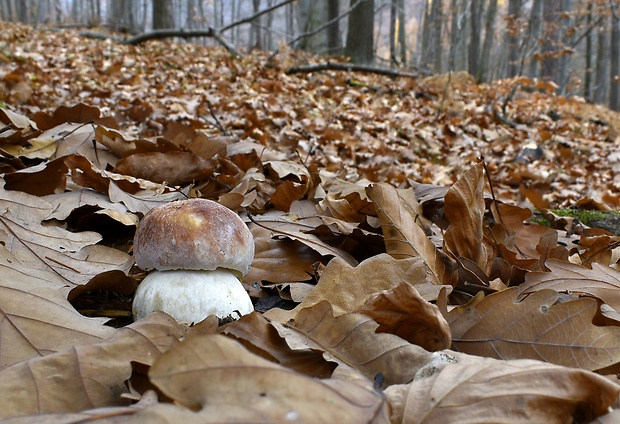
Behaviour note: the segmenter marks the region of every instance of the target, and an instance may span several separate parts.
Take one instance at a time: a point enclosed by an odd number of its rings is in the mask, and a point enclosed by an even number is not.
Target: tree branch
[[[300,73],[307,73],[328,70],[337,70],[363,72],[385,75],[389,76],[393,78],[400,76],[405,77],[416,78],[420,77],[420,73],[412,73],[399,71],[398,69],[384,68],[358,64],[348,63],[339,63],[329,61],[320,64],[305,66],[298,66],[289,68],[286,72],[286,74]]]

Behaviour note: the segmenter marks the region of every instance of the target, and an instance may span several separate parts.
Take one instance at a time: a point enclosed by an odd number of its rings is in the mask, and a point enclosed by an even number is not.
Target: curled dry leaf
[[[422,257],[430,269],[442,284],[453,285],[456,277],[453,262],[433,244],[416,218],[411,212],[412,208],[401,197],[395,187],[385,183],[377,183],[367,189],[367,194],[375,205],[383,232],[387,253],[397,258],[405,258],[417,256]]]
[[[36,358],[16,364],[0,372],[0,396],[3,406],[0,410],[0,418],[56,412],[75,412],[91,408],[120,405],[128,403],[120,396],[127,392],[126,381],[132,374],[132,362],[151,365],[159,355],[174,346],[182,336],[183,330],[171,317],[162,313],[156,313],[125,328],[113,331],[109,339],[94,344],[71,347],[63,351],[41,358]]]
[[[464,356],[456,355],[457,363],[448,363],[438,366],[435,372],[425,378],[417,379],[406,385],[394,385],[385,390],[391,409],[391,423],[497,423],[501,422],[520,423],[566,423],[578,418],[580,422],[588,422],[598,416],[605,414],[620,393],[620,387],[609,380],[594,373],[527,360],[500,361],[488,358],[470,358],[463,361]]]
[[[160,390],[177,403],[192,409],[201,409],[198,413],[204,422],[221,422],[233,420],[240,422],[283,422],[287,421],[357,423],[387,423],[387,407],[381,393],[350,381],[326,380],[314,379],[266,360],[249,352],[240,343],[221,335],[208,335],[187,339],[159,358],[149,371],[149,378]]]
[[[310,348],[302,349],[291,349],[284,339],[280,336],[275,328],[260,313],[250,313],[227,325],[223,331],[225,335],[234,337],[244,345],[250,351],[266,359],[307,375],[320,378],[329,378],[336,365],[324,359],[321,352]]]
[[[326,299],[333,307],[336,316],[346,313],[358,311],[371,294],[388,290],[402,282],[414,285],[422,297],[427,300],[435,300],[442,286],[437,284],[433,275],[420,257],[412,257],[400,260],[394,258],[386,254],[379,254],[363,261],[356,267],[352,267],[339,258],[332,259],[324,269],[321,274],[318,284],[293,311],[285,311],[274,309],[266,313],[267,318],[279,320],[283,322],[291,318],[300,310],[314,305]]]
[[[518,289],[512,288],[484,297],[481,292],[469,303],[458,307],[447,313],[446,318],[452,331],[453,349],[470,354],[503,359],[536,359],[561,365],[589,370],[598,370],[620,362],[620,327],[596,327],[592,322],[598,306],[594,299],[583,298],[555,305],[558,295],[554,290],[539,290],[518,303]]]
[[[326,359],[355,369],[372,381],[380,373],[384,376],[385,385],[408,383],[415,374],[431,357],[430,353],[418,346],[413,345],[392,334],[376,332],[378,324],[364,314],[351,313],[334,317],[331,305],[325,300],[311,307],[303,309],[292,319],[285,323],[271,322],[293,350],[315,349],[323,352]]]
[[[367,315],[380,325],[376,331],[394,334],[429,351],[435,351],[449,348],[451,344],[451,337],[449,325],[441,313],[438,307],[424,299],[411,284],[403,282],[388,290],[370,295],[363,306],[358,312]]]
[[[483,164],[479,163],[465,172],[450,188],[445,195],[444,206],[445,215],[450,223],[444,235],[444,246],[457,257],[461,257],[471,260],[488,275],[491,260],[489,256],[491,252],[483,242],[483,218],[485,209],[484,196],[484,181]]]
[[[525,283],[518,288],[519,295],[524,295],[545,289],[550,289],[558,291],[592,296],[599,299],[610,306],[616,311],[620,311],[620,272],[609,267],[592,262],[592,269],[588,269],[582,266],[557,260],[548,260],[545,264],[552,272],[534,272],[526,274]]]

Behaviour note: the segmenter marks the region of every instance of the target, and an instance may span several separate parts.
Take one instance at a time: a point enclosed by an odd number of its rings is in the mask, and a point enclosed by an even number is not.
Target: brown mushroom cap
[[[205,199],[190,199],[168,203],[153,209],[143,217],[136,231],[134,239],[134,254],[137,266],[145,270],[214,270],[218,268],[227,268],[244,275],[249,271],[254,255],[254,243],[252,234],[246,225],[235,212],[213,201]]]

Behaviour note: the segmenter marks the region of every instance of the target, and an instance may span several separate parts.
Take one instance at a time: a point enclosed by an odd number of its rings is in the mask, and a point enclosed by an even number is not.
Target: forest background
[[[559,94],[583,96],[588,101],[604,104],[614,110],[620,110],[620,87],[617,79],[620,74],[620,0],[566,0],[554,1],[532,0],[308,0],[288,1],[266,0],[129,0],[125,1],[97,0],[1,0],[0,5],[1,20],[34,24],[109,26],[112,30],[134,35],[152,29],[181,29],[189,31],[217,28],[223,37],[198,38],[198,42],[208,44],[224,41],[240,49],[276,50],[282,43],[323,55],[348,55],[358,62],[372,62],[389,67],[414,68],[423,73],[442,73],[465,70],[482,82],[521,75],[556,82]],[[253,14],[250,25],[229,25]]]

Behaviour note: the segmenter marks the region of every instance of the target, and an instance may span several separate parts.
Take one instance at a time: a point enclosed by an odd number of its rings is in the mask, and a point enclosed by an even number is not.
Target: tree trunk
[[[433,68],[436,73],[442,73],[442,35],[443,15],[442,0],[437,1],[433,1],[431,13],[433,17],[432,23],[433,41]]]
[[[532,54],[539,50],[539,46],[542,42],[542,31],[543,9],[543,0],[533,0],[529,23],[529,32],[532,45],[533,43]],[[540,65],[539,61],[534,54],[533,56],[528,59],[530,60],[527,74],[532,78],[538,77]]]
[[[338,54],[341,47],[340,30],[339,21],[336,21],[329,25],[327,29],[327,41],[328,53],[333,55]],[[328,7],[327,16],[328,21],[335,20],[339,14],[340,4],[340,0],[327,0],[327,9]]]
[[[609,61],[609,44],[608,29],[603,24],[606,22],[602,22],[602,24],[599,28],[597,34],[598,35],[597,40],[598,45],[597,48],[597,52],[595,74],[595,87],[593,95],[593,101],[597,103],[604,103],[606,100],[606,96],[609,80],[608,76],[609,72],[609,69],[607,65]]]
[[[152,14],[153,29],[169,29],[174,28],[174,18],[172,4],[172,0],[153,0],[152,7],[153,7]]]
[[[400,48],[400,62],[403,64],[407,63],[407,51],[405,27],[406,25],[406,17],[404,0],[397,0],[399,21],[398,34],[398,44]]]
[[[489,69],[490,65],[495,28],[495,23],[497,11],[498,0],[490,0],[490,2],[486,13],[485,32],[485,36],[483,44],[480,62],[480,82],[486,82],[490,79],[491,73]]]
[[[470,5],[470,17],[471,15],[469,31],[468,66],[469,73],[475,77],[477,81],[480,81],[480,65],[479,61],[480,55],[480,43],[482,32],[481,26],[482,4],[482,0],[471,0]]]
[[[299,26],[299,32],[304,33],[311,32],[318,28],[328,21],[328,9],[329,7],[328,0],[298,0],[297,7],[297,19]],[[304,38],[297,44],[298,49],[319,53],[323,53],[328,50],[328,35],[327,30],[325,30]]]
[[[620,110],[620,89],[618,81],[616,79],[620,74],[620,22],[619,11],[612,4],[612,17],[611,22],[612,26],[611,35],[610,73],[610,90],[609,107],[613,110],[617,111]]]
[[[506,31],[506,46],[508,63],[507,64],[507,76],[510,77],[518,75],[520,71],[520,24],[522,0],[509,0],[508,7],[508,17],[509,19]]]
[[[353,8],[349,16],[347,36],[345,50],[345,55],[349,56],[354,63],[371,64],[374,60],[374,0],[351,0],[351,5]]]
[[[554,1],[552,2],[544,2],[543,13],[544,26],[545,28],[542,49],[543,59],[541,69],[541,77],[553,81],[557,81],[557,71],[559,64],[558,57],[554,54],[559,44],[559,24],[558,20],[561,9],[561,1]]]
[[[594,36],[594,32],[590,31],[586,36],[585,63],[584,90],[584,98],[589,101],[592,97],[592,79],[593,67],[592,58],[594,53],[593,48],[595,41]],[[592,2],[589,2],[587,8],[587,27],[591,29],[594,19],[593,13],[594,14]]]

